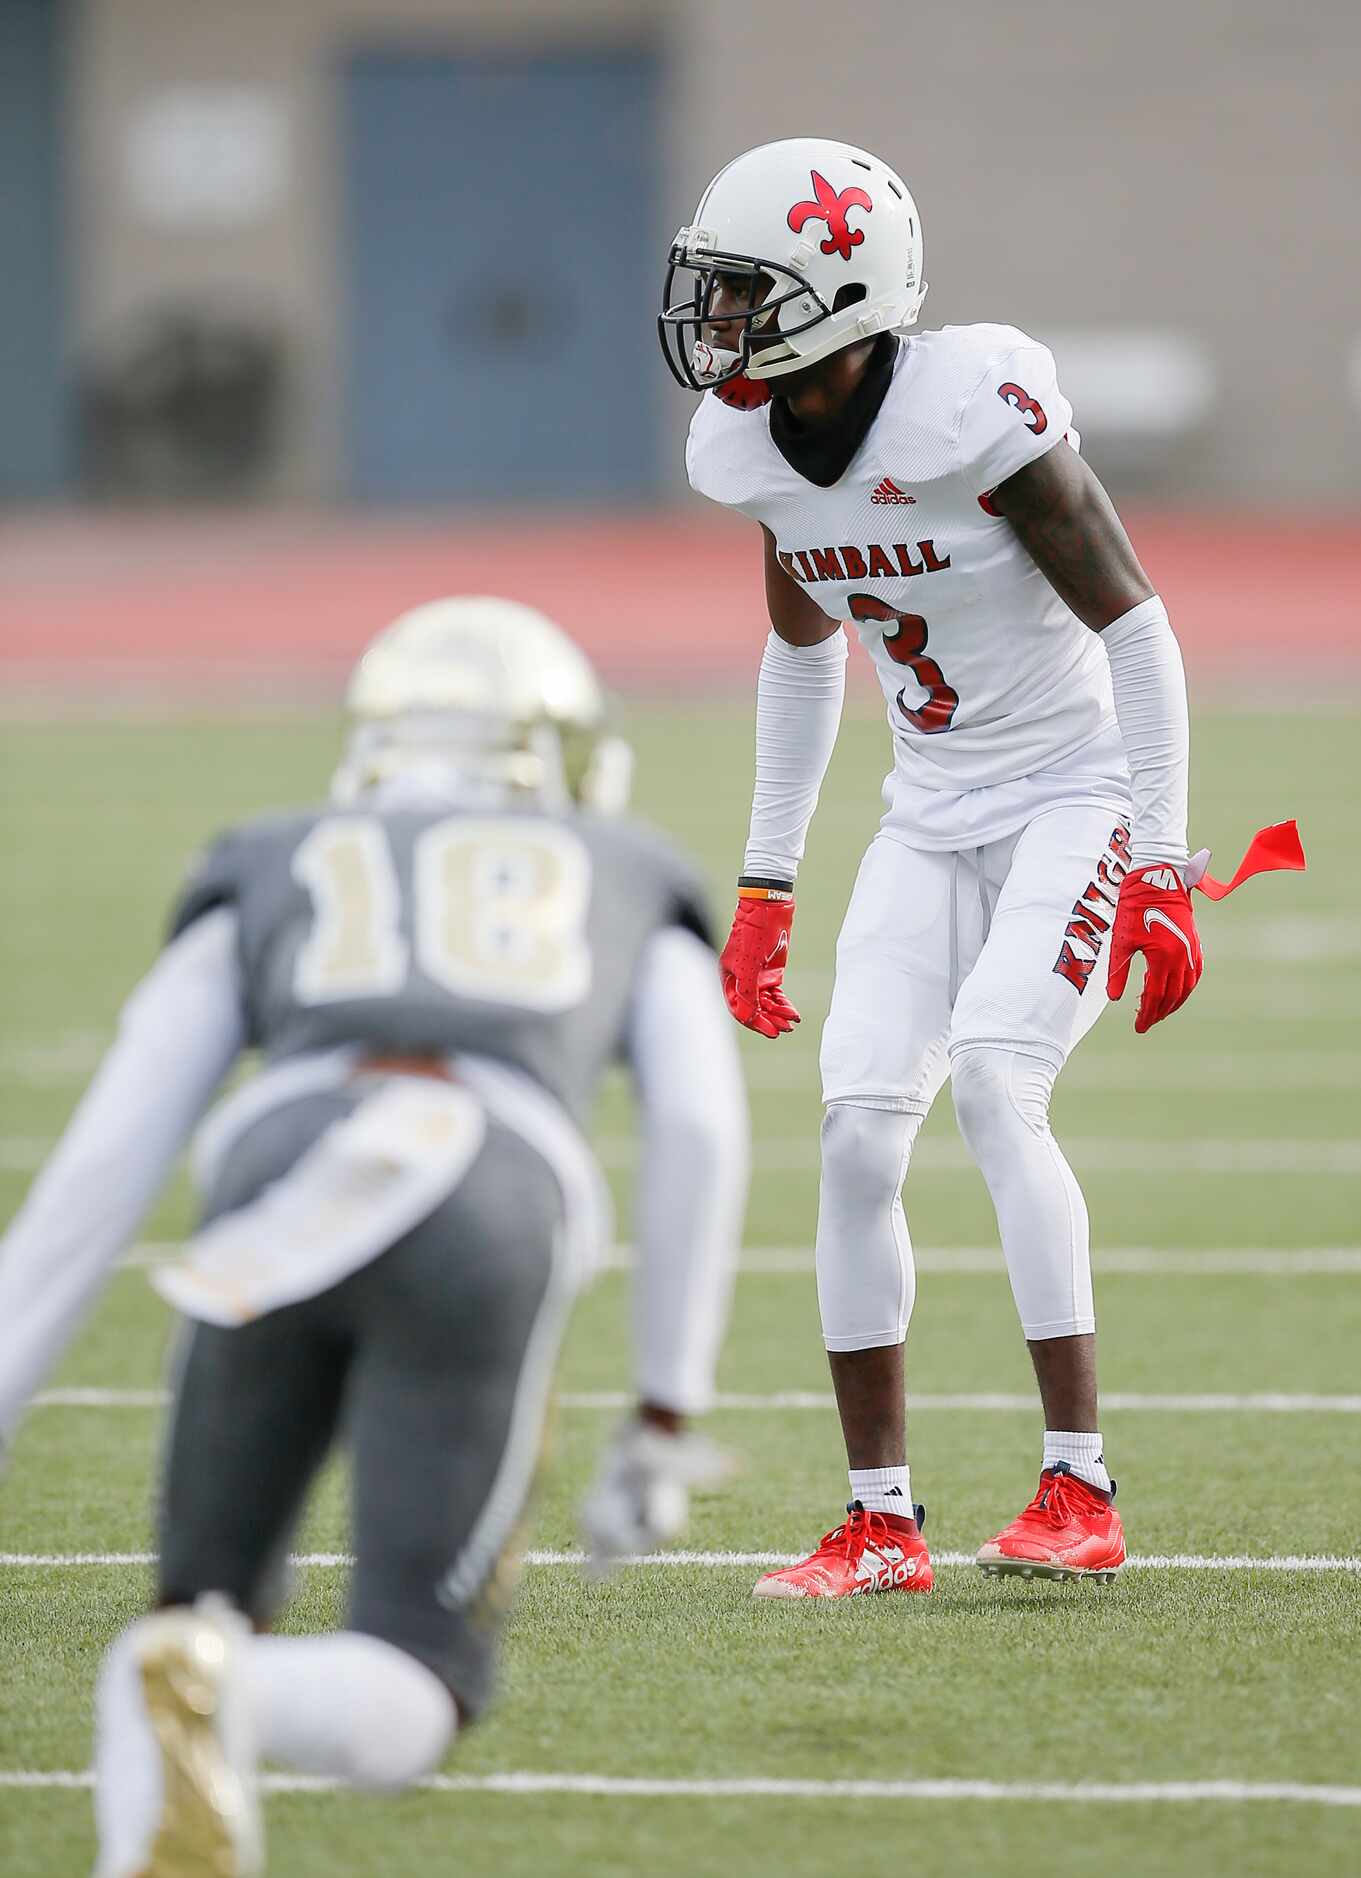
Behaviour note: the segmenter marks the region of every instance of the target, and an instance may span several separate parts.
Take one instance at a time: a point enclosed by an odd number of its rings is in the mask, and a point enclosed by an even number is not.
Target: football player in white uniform
[[[909,189],[882,160],[834,140],[792,139],[751,150],[721,169],[672,246],[659,329],[672,375],[703,395],[690,428],[686,466],[695,489],[761,524],[770,627],[758,683],[754,801],[734,927],[722,959],[728,1003],[737,1021],[773,1039],[799,1021],[781,983],[788,955],[797,869],[841,716],[849,618],[883,683],[894,750],[884,818],[863,862],[838,943],[835,987],[821,1051],[825,1111],[816,1266],[821,1318],[851,1471],[848,1516],[803,1563],[760,1579],[760,1597],[835,1596],[933,1585],[905,1453],[904,1354],[915,1276],[901,1193],[917,1131],[947,1077],[963,1135],[986,1180],[1045,1415],[1043,1470],[1033,1502],[977,1554],[986,1570],[1052,1577],[1113,1577],[1126,1553],[1098,1424],[1093,1303],[1084,1197],[1048,1125],[1054,1078],[1142,953],[1145,974],[1135,1027],[1141,1033],[1179,1009],[1202,974],[1187,844],[1188,715],[1181,655],[1167,616],[1101,483],[1083,460],[1049,349],[1011,326],[983,324],[911,334],[924,294],[921,223]]]

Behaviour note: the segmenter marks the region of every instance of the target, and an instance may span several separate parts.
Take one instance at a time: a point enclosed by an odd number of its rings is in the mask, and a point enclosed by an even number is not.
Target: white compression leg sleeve
[[[824,1342],[828,1351],[847,1351],[901,1343],[906,1335],[915,1295],[915,1272],[901,1192],[922,1115],[845,1103],[829,1104],[822,1127],[822,1166],[816,1249],[816,1270]]]
[[[370,1635],[342,1632],[326,1636],[254,1638],[246,1655],[246,1672],[260,1758],[279,1762],[298,1771],[331,1776],[361,1789],[386,1790],[402,1787],[430,1773],[442,1759],[454,1735],[457,1718],[453,1698],[432,1671],[403,1650]]]
[[[104,1657],[95,1692],[95,1813],[100,1852],[95,1878],[121,1878],[142,1868],[162,1811],[163,1783],[160,1752],[147,1715],[136,1655],[142,1624],[133,1624],[118,1637]]]
[[[951,1070],[954,1101],[962,1134],[987,1183],[994,1206],[1013,1293],[1026,1339],[1039,1340],[1093,1332],[1095,1325],[1087,1211],[1080,1188],[1049,1128],[1049,1101],[1057,1072],[1051,1062],[1003,1047],[968,1046],[953,1056]]]

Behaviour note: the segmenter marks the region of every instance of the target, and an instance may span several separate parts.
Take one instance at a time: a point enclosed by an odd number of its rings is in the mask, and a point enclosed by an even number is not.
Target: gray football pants
[[[310,1484],[338,1435],[351,1449],[355,1565],[347,1626],[405,1649],[446,1682],[466,1724],[488,1699],[504,1607],[514,1573],[515,1541],[540,1454],[552,1373],[572,1293],[563,1268],[561,1188],[545,1161],[516,1134],[492,1122],[478,1158],[452,1197],[391,1249],[329,1291],[234,1329],[194,1325],[177,1382],[160,1506],[161,1602],[182,1604],[215,1590],[263,1620]],[[328,1125],[353,1107],[354,1095],[310,1095],[261,1119],[231,1148],[209,1210],[212,1215],[238,1207],[283,1174]]]

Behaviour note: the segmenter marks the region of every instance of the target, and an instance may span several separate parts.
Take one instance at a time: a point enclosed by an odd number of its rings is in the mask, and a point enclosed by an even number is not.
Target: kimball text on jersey
[[[891,544],[889,548],[873,542],[863,549],[850,545],[777,552],[780,563],[791,577],[803,584],[813,584],[823,581],[850,581],[879,578],[897,579],[947,570],[951,564],[950,553],[939,557],[933,540],[928,539],[915,544],[916,560],[910,543]]]

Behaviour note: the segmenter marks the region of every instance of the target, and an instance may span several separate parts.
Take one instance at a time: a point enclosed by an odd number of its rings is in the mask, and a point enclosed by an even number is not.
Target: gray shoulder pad
[[[697,871],[677,850],[663,853],[669,863],[672,916],[670,922],[689,931],[711,949],[715,948],[714,928],[708,892]]]
[[[706,945],[714,946],[713,929],[708,893],[699,872],[691,860],[667,838],[643,823],[626,822],[613,825],[618,840],[627,852],[629,865],[653,886],[659,911],[658,926],[677,925],[691,932]]]
[[[218,907],[235,905],[239,894],[239,830],[230,830],[214,839],[206,850],[194,862],[172,910],[167,935],[167,943],[171,942],[202,916]]]

